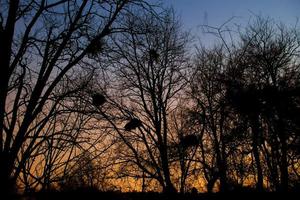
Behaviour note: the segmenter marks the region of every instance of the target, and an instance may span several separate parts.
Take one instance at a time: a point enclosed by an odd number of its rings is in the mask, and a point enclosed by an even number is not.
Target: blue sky
[[[173,6],[177,13],[181,18],[184,27],[190,30],[194,33],[199,32],[199,25],[207,24],[213,26],[219,26],[229,19],[233,16],[237,17],[234,20],[235,23],[244,25],[248,22],[250,17],[254,18],[254,14],[264,16],[268,16],[289,26],[294,26],[297,20],[297,16],[300,21],[300,0],[161,0],[165,6]]]

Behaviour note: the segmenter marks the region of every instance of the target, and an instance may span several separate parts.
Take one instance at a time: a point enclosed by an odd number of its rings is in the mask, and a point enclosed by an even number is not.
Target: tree
[[[296,115],[299,115],[299,83],[298,79],[299,75],[299,65],[298,61],[299,57],[299,32],[295,29],[272,23],[269,19],[258,18],[254,24],[249,26],[245,34],[241,36],[242,43],[241,46],[242,57],[237,67],[242,66],[244,75],[243,82],[248,100],[246,105],[251,112],[246,113],[252,122],[252,126],[254,137],[259,138],[266,138],[268,145],[270,145],[271,153],[266,147],[264,148],[267,158],[267,162],[270,169],[271,177],[277,190],[287,191],[289,186],[289,176],[288,167],[289,165],[288,156],[290,141],[295,135],[298,129],[296,124],[298,124]],[[256,146],[261,149],[264,144],[263,139],[258,142]],[[267,126],[269,130],[263,130],[263,126]],[[276,171],[280,171],[280,179],[278,176]],[[280,185],[277,185],[278,180],[280,180]]]
[[[204,127],[200,127],[199,131],[199,127],[196,125],[194,120],[191,116],[190,112],[192,112],[188,106],[190,100],[188,98],[178,99],[179,102],[176,108],[172,112],[170,116],[170,129],[173,135],[170,147],[170,157],[173,161],[172,169],[177,171],[179,168],[179,173],[173,175],[176,176],[177,174],[179,181],[178,180],[179,189],[180,193],[184,193],[192,189],[187,186],[193,174],[193,169],[195,169],[197,164],[195,161],[196,156],[199,149],[200,139],[203,135]]]
[[[35,1],[10,0],[1,3],[0,40],[0,65],[1,69],[0,82],[0,170],[1,192],[6,193],[11,191],[26,161],[30,157],[40,138],[47,141],[48,137],[43,137],[43,130],[51,117],[58,114],[56,108],[64,97],[76,91],[71,91],[57,96],[53,93],[58,84],[63,78],[72,76],[72,72],[84,67],[86,62],[93,57],[101,53],[103,42],[107,36],[120,31],[125,31],[121,29],[120,18],[125,15],[133,15],[131,7],[147,8],[147,4],[142,1],[130,1],[126,0],[116,1],[91,1],[61,0],[51,1],[43,0]]]
[[[161,18],[153,15],[143,15],[139,18],[128,18],[127,21],[131,31],[115,39],[115,55],[111,58],[115,63],[112,69],[116,76],[116,81],[111,88],[116,88],[115,92],[118,96],[119,107],[125,119],[126,123],[123,130],[118,131],[120,137],[124,142],[128,149],[123,154],[129,161],[125,163],[141,170],[140,174],[131,174],[131,176],[140,177],[140,176],[157,179],[165,193],[177,191],[172,182],[172,175],[170,171],[169,142],[171,135],[169,128],[169,120],[168,116],[176,102],[176,96],[181,90],[184,85],[184,73],[186,65],[186,55],[187,35],[181,32],[180,27],[172,11],[166,11]]]
[[[256,189],[260,191],[265,189],[264,181],[270,181],[272,186],[268,189],[279,191],[287,191],[289,187],[289,177],[293,174],[289,169],[294,167],[294,161],[288,157],[297,154],[290,148],[297,144],[298,124],[297,117],[299,110],[299,79],[299,33],[296,28],[288,28],[282,25],[274,24],[271,20],[258,17],[254,23],[248,25],[245,31],[233,36],[231,31],[227,29],[225,23],[219,28],[205,26],[209,32],[219,37],[221,43],[218,47],[209,51],[201,49],[198,58],[201,73],[195,73],[191,80],[195,80],[192,89],[192,98],[198,106],[195,110],[199,112],[199,119],[205,116],[206,126],[217,124],[217,136],[210,139],[211,144],[205,147],[200,143],[203,153],[207,148],[211,148],[216,144],[226,149],[224,154],[211,155],[212,159],[223,160],[219,158],[226,157],[224,165],[215,165],[219,174],[219,166],[226,166],[231,172],[226,179],[232,179],[235,173],[249,169],[246,173],[255,177]],[[229,159],[238,153],[243,154],[240,162],[242,170],[233,168],[237,165],[235,160]],[[223,122],[223,129],[217,117],[209,117],[210,110],[215,111],[215,116],[220,116]],[[244,163],[249,166],[253,161],[256,165],[251,172],[249,167],[244,168]],[[211,170],[207,170],[206,177],[213,180],[209,175]],[[246,162],[242,161],[246,158],[251,158]],[[202,161],[208,158],[203,155]],[[209,105],[210,100],[214,106]],[[231,41],[225,40],[231,37]],[[212,119],[218,121],[213,123]]]
[[[194,66],[190,80],[190,84],[189,95],[193,103],[193,112],[190,113],[194,121],[195,126],[203,127],[204,133],[201,138],[200,149],[202,155],[200,161],[204,169],[205,175],[207,182],[207,189],[210,193],[215,183],[219,178],[220,182],[220,191],[227,191],[227,156],[226,152],[227,142],[225,139],[227,131],[227,123],[231,120],[228,111],[228,106],[224,98],[225,94],[225,90],[224,86],[220,80],[220,78],[224,72],[226,67],[224,48],[222,47],[216,47],[210,50],[203,48],[199,49],[196,56]],[[210,152],[208,157],[206,152]]]

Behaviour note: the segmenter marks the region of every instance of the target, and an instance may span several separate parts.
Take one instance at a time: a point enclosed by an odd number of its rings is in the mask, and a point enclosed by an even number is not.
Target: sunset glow
[[[0,0],[0,199],[83,199],[93,198],[130,200],[151,199],[193,199],[230,198],[236,196],[256,198],[265,195],[271,199],[278,194],[291,194],[300,192],[300,34],[299,18],[300,0],[255,0],[251,1],[229,0],[82,0]]]

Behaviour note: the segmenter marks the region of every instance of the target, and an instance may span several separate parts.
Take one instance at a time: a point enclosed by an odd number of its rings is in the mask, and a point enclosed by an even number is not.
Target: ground
[[[129,193],[107,192],[81,192],[75,191],[77,192],[51,192],[37,193],[29,195],[24,196],[24,195],[8,199],[25,200],[56,200],[63,199],[67,200],[80,199],[87,200],[91,199],[100,200],[208,200],[227,199],[225,200],[239,199],[243,200],[248,199],[256,200],[261,199],[271,200],[272,199],[282,199],[286,200],[296,198],[300,196],[300,192],[299,191],[288,193],[271,193],[267,192],[263,193],[249,192],[223,193],[207,194],[203,193],[195,194],[173,194],[169,195],[158,193]]]

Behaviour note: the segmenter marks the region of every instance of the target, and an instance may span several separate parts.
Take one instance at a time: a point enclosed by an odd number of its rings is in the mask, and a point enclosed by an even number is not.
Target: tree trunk
[[[288,170],[287,153],[287,149],[286,136],[283,123],[281,119],[278,123],[279,127],[278,128],[278,132],[280,143],[281,148],[280,167],[280,191],[284,192],[288,191]]]
[[[226,173],[226,163],[223,159],[223,157],[219,162],[219,168],[218,166],[219,170],[220,184],[220,192],[227,192],[228,190],[227,176]]]
[[[9,156],[6,152],[2,152],[0,158],[0,192],[1,196],[11,196],[15,194],[15,183],[11,177],[11,169],[9,165]]]
[[[166,193],[172,193],[177,192],[174,186],[171,181],[169,167],[168,163],[168,159],[167,152],[165,148],[162,148],[161,159],[162,157],[162,165],[164,177],[165,183],[165,187],[163,192]]]
[[[281,176],[280,175],[281,183],[280,190],[284,192],[288,191],[288,171],[287,154],[286,145],[285,141],[281,143],[282,147],[282,152],[281,159],[280,170],[280,174]]]
[[[279,149],[278,148],[279,144],[277,140],[277,138],[274,133],[272,136],[271,157],[270,166],[271,167],[269,167],[271,171],[271,179],[273,187],[273,190],[278,191],[280,187],[279,181],[278,166]]]
[[[226,169],[225,162],[223,160],[222,156],[220,155],[220,151],[217,146],[216,148],[216,152],[218,171],[218,176],[220,180],[220,192],[226,192],[228,187],[227,186],[227,182]]]
[[[219,176],[213,175],[209,181],[208,179],[208,182],[206,186],[207,190],[207,193],[212,193],[213,191],[214,186],[217,180],[217,177]]]
[[[258,116],[256,115],[252,117],[252,141],[253,153],[256,165],[257,173],[257,178],[256,189],[259,191],[263,191],[263,176],[262,169],[260,161],[259,143],[259,136],[260,138],[259,129],[259,125]]]
[[[0,67],[1,71],[0,76],[0,190],[1,196],[5,197],[5,194],[9,196],[14,193],[14,187],[15,185],[11,178],[11,174],[13,169],[13,167],[8,151],[5,147],[4,143],[6,143],[4,139],[4,121],[6,101],[8,89],[8,85],[11,73],[10,70],[11,51],[15,29],[16,16],[19,5],[19,0],[9,1],[9,7],[7,19],[4,27],[1,26],[0,35]],[[9,142],[7,135],[5,139]]]

